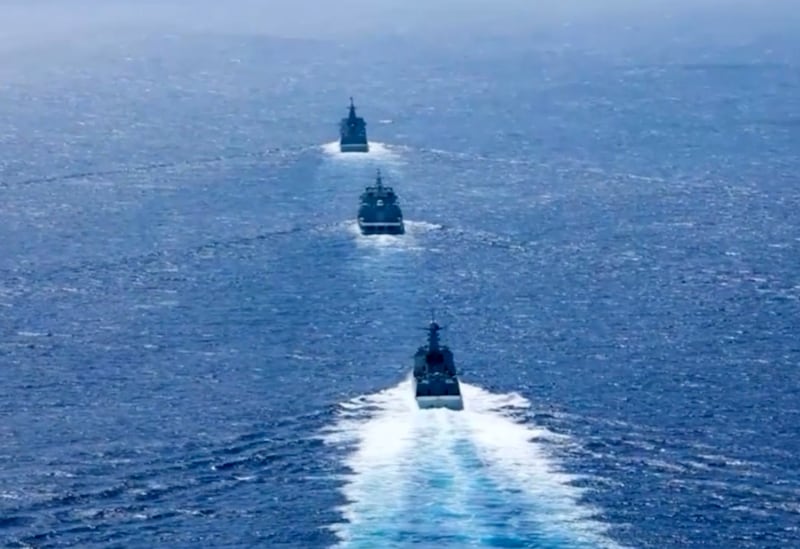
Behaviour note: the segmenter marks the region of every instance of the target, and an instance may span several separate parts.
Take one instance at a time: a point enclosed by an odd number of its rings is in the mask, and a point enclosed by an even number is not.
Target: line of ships
[[[462,410],[464,405],[452,351],[439,341],[439,332],[442,328],[432,319],[428,327],[427,344],[419,347],[414,356],[413,378],[412,383],[415,399],[419,408],[445,408],[453,410]],[[357,220],[360,232],[365,235],[376,235],[380,234],[401,235],[405,233],[403,217],[397,196],[392,187],[383,184],[379,169],[374,185],[366,187],[360,198]],[[340,121],[340,152],[345,153],[364,153],[369,152],[365,120],[358,116],[351,96],[348,116]]]
[[[385,234],[402,235],[405,231],[402,212],[396,195],[392,187],[383,185],[379,170],[374,185],[367,187],[361,195],[358,213],[358,225],[362,234],[367,235]],[[365,153],[369,151],[366,129],[366,123],[362,117],[357,116],[354,103],[351,96],[348,116],[342,119],[340,123],[340,152],[345,153]]]

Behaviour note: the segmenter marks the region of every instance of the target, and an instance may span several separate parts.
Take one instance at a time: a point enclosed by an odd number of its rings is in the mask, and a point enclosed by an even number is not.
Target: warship
[[[369,148],[366,131],[366,123],[363,118],[356,115],[355,107],[351,96],[350,101],[349,113],[347,117],[342,119],[340,123],[340,150],[342,153],[349,152],[368,152]]]
[[[378,234],[401,235],[405,233],[402,211],[398,203],[398,199],[392,187],[383,185],[380,170],[378,170],[375,185],[366,187],[360,198],[360,203],[357,216],[359,228],[363,235],[374,235]]]
[[[428,341],[426,346],[420,346],[414,356],[413,386],[416,401],[419,408],[447,408],[453,410],[463,410],[463,401],[454,362],[453,354],[447,346],[440,345],[438,332],[442,328],[432,319],[428,328]]]

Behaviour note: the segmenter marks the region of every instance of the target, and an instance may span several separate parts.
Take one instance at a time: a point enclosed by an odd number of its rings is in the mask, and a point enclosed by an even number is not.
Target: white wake
[[[351,161],[356,162],[366,160],[385,160],[389,161],[397,159],[399,155],[388,144],[372,141],[369,142],[369,151],[365,153],[350,152],[344,153],[340,152],[339,140],[323,144],[321,147],[323,152],[328,156],[345,161]]]
[[[516,393],[499,395],[462,383],[465,411],[417,410],[409,379],[392,389],[342,403],[336,423],[323,433],[326,443],[346,449],[345,467],[350,471],[343,479],[342,491],[347,503],[341,508],[342,522],[333,526],[342,547],[403,547],[421,543],[439,547],[569,547],[580,548],[619,547],[605,536],[606,526],[596,518],[598,512],[581,502],[581,490],[572,484],[574,477],[560,471],[539,440],[564,438],[513,418],[530,403]]]
[[[358,247],[392,250],[412,250],[417,251],[425,248],[420,245],[419,238],[423,235],[431,231],[439,230],[443,227],[437,224],[421,221],[416,221],[404,220],[405,234],[401,235],[365,235],[361,234],[357,220],[353,220],[344,223],[343,227],[354,239]]]

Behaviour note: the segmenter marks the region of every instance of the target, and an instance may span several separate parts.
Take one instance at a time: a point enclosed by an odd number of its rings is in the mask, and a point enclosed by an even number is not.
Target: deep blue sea
[[[336,40],[297,40],[234,32],[134,32],[50,51],[0,52],[0,541],[6,547],[32,547],[541,548],[735,549],[800,547],[800,60],[800,35],[752,33],[735,40],[690,29],[682,34],[602,41],[548,34],[354,37]],[[416,410],[408,377],[433,308],[461,372],[466,410]],[[400,197],[409,231],[402,237],[361,237],[355,224],[358,196],[379,168]],[[351,95],[368,124],[372,153],[344,156],[336,151],[337,127]]]

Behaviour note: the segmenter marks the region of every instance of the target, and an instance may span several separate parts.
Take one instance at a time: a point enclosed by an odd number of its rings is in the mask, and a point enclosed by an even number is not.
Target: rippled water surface
[[[789,43],[752,42],[734,49],[690,44],[673,49],[622,53],[540,43],[533,37],[439,45],[408,40],[333,43],[197,33],[120,39],[116,47],[67,53],[57,62],[28,66],[7,55],[0,97],[0,538],[8,547],[317,547],[754,548],[800,546],[800,402],[798,322],[800,311],[799,69]],[[407,376],[433,307],[463,376],[465,412],[416,410]],[[354,222],[358,195],[379,168],[400,196],[409,230],[403,237],[361,237]],[[332,143],[349,95],[354,95],[374,145],[368,155],[340,155]]]

